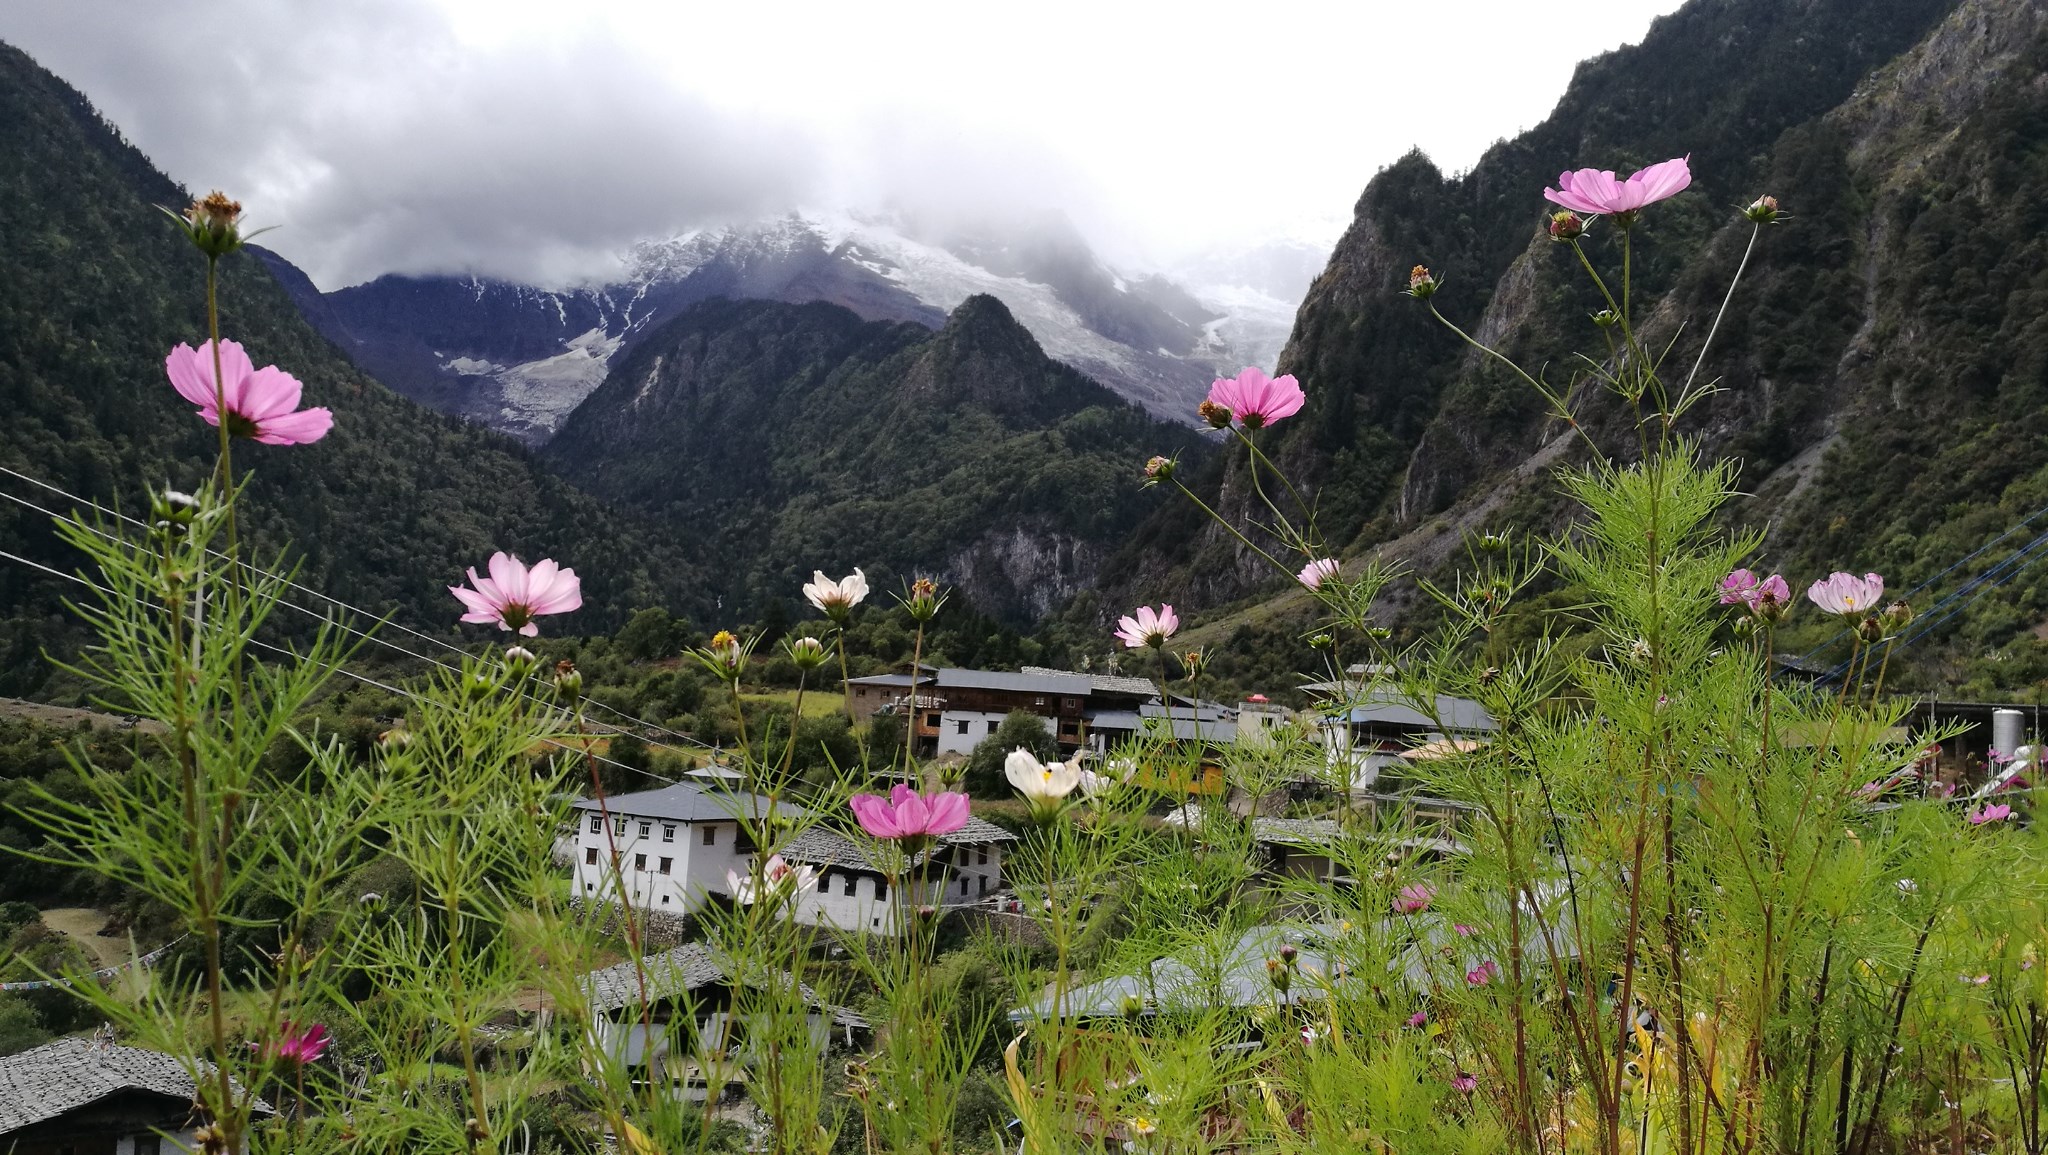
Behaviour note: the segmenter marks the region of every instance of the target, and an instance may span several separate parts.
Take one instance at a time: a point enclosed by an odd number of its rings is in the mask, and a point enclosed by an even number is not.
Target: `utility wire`
[[[415,659],[453,670],[449,664],[296,603],[280,599],[280,603],[317,620],[330,621],[349,633]],[[23,481],[75,503],[145,530],[147,525],[137,518],[106,508],[25,473],[0,465],[0,473]],[[379,620],[377,615],[285,576],[245,562],[242,567],[365,619]],[[717,753],[718,749],[690,736],[661,725],[632,717],[623,711],[585,695],[580,700],[587,707],[597,707],[636,726],[652,730],[701,750]],[[467,658],[468,653],[460,647],[387,618],[381,621],[393,628]],[[56,520],[61,517],[55,511],[1,490],[0,497]],[[614,723],[597,723],[609,727],[608,733],[631,733]],[[686,752],[656,741],[655,747],[681,755]],[[111,541],[113,536],[95,527],[86,527]],[[216,550],[208,550],[215,556],[225,556]]]
[[[1988,542],[1903,594],[1901,598],[1909,598],[1981,555],[2048,512],[2048,505],[2044,505],[2009,527]],[[1844,627],[1841,631],[1821,642],[1803,656],[1802,660],[1810,660],[1823,650],[1839,641],[1850,633],[1850,627]],[[1942,598],[1929,612],[1937,609],[1954,595]]]
[[[0,550],[0,559],[8,560],[55,577],[81,584],[106,597],[119,597],[114,592],[79,574],[64,572],[53,567],[5,550]],[[676,782],[659,774],[623,763],[552,738],[542,738],[544,743],[574,754],[582,755],[602,763],[672,785]],[[424,704],[424,698],[412,692],[338,666],[336,672],[359,682],[385,691],[414,702]],[[291,650],[250,637],[250,644],[284,657],[297,657]]]

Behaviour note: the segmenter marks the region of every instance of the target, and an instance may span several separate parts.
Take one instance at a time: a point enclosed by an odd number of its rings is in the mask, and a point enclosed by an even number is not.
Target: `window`
[[[1064,700],[1065,709],[1074,710],[1079,709],[1080,705],[1079,700],[1075,698],[1068,698]]]
[[[598,849],[595,847],[590,847],[586,849],[586,857],[585,861],[586,865],[596,865],[598,861]]]
[[[675,823],[664,823],[662,842],[674,842],[677,828]]]
[[[133,1155],[162,1155],[162,1147],[161,1136],[154,1134],[136,1136],[133,1140],[132,1147]]]
[[[875,885],[875,896],[878,901],[887,899],[888,895],[888,883],[884,880],[876,880]]]
[[[1047,703],[1047,699],[1041,695],[1034,698],[1034,705],[1038,707],[1044,707]]]
[[[941,715],[934,713],[927,715],[925,724],[929,727],[937,728],[941,722]]]
[[[703,845],[708,847],[716,845],[717,827],[710,825],[706,825],[703,829]]]
[[[856,694],[857,697],[864,698],[868,696],[868,687],[857,687]]]
[[[857,887],[857,876],[850,874],[845,876],[843,887],[843,894],[846,896],[855,896]]]
[[[645,871],[647,863],[647,856],[644,854],[636,854],[635,859],[634,868],[638,871]]]
[[[988,891],[989,879],[984,875],[979,878],[979,894],[986,895]]]
[[[594,835],[602,833],[602,818],[600,814],[596,813],[590,814],[589,832]]]
[[[988,849],[985,844],[976,846],[975,851],[975,861],[976,865],[986,865],[988,854]]]
[[[585,885],[586,893],[592,892],[594,889],[594,884],[587,882]]]
[[[963,874],[959,879],[959,889],[964,896],[969,888],[969,877]]]
[[[670,903],[670,895],[664,894],[661,898],[661,902],[665,905]]]
[[[639,824],[639,837],[646,840],[652,836],[652,821],[642,820]]]
[[[614,834],[617,836],[622,836],[626,833],[627,819],[621,816],[614,819]]]
[[[1073,721],[1065,721],[1061,723],[1060,729],[1063,734],[1076,734],[1078,731],[1078,723]]]
[[[668,875],[672,873],[673,858],[664,856],[659,859],[659,874]]]
[[[964,735],[969,732],[970,720],[962,719],[956,722],[957,733]]]
[[[999,726],[999,722],[995,719],[991,719],[986,722],[986,729],[988,733],[993,734],[996,732]]]

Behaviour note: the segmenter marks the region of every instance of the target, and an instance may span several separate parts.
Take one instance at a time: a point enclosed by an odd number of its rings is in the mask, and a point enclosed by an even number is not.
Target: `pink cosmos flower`
[[[1584,169],[1560,173],[1557,189],[1544,189],[1544,198],[1572,211],[1590,215],[1614,215],[1634,212],[1648,205],[1675,195],[1688,187],[1691,179],[1687,156],[1659,163],[1640,170],[1624,180],[1618,180],[1612,170]]]
[[[1428,1021],[1428,1016],[1426,1010],[1418,1010],[1406,1020],[1406,1025],[1411,1028],[1419,1028],[1425,1025]]]
[[[515,630],[529,638],[539,633],[534,617],[570,612],[581,607],[580,580],[573,569],[561,567],[551,559],[544,559],[529,568],[516,557],[500,551],[493,554],[488,563],[489,578],[480,577],[472,566],[467,572],[472,588],[450,586],[449,591],[469,609],[459,620],[479,624],[497,623],[502,630]]]
[[[1459,923],[1453,923],[1453,930],[1461,937],[1469,937],[1476,932],[1473,927]]]
[[[327,1050],[331,1041],[326,1028],[316,1023],[301,1031],[294,1029],[294,1025],[288,1020],[280,1024],[280,1035],[261,1049],[267,1059],[299,1065],[315,1063]]]
[[[1972,825],[1982,825],[2003,820],[2010,816],[2012,809],[2008,804],[1996,804],[1985,806],[1969,814],[1967,820]]]
[[[1416,883],[1401,888],[1397,894],[1394,906],[1398,913],[1413,914],[1426,910],[1430,905],[1434,896],[1434,889],[1426,884]]]
[[[1257,429],[1298,412],[1305,402],[1305,396],[1293,375],[1270,378],[1258,367],[1246,367],[1236,378],[1219,378],[1214,381],[1208,396],[1209,402],[1227,409],[1246,429]]]
[[[1813,582],[1808,591],[1808,598],[1825,612],[1858,618],[1876,608],[1884,591],[1884,580],[1879,574],[1869,573],[1860,579],[1846,572],[1836,571],[1827,578]]]
[[[848,802],[862,828],[873,837],[885,840],[919,839],[953,833],[964,826],[969,815],[969,800],[967,794],[955,792],[938,792],[928,796],[919,794],[903,784],[896,784],[887,799],[874,794],[856,794]]]
[[[1498,965],[1491,959],[1484,961],[1477,967],[1466,973],[1465,978],[1468,984],[1472,986],[1482,986],[1491,983],[1498,973]]]
[[[224,389],[215,388],[213,342],[205,342],[196,350],[182,342],[165,358],[168,377],[180,395],[198,407],[199,415],[211,425],[219,426],[224,402],[228,434],[272,445],[304,444],[316,441],[328,434],[333,422],[331,411],[323,407],[298,410],[303,388],[297,380],[273,365],[257,370],[239,342],[223,340],[218,351]]]
[[[1157,611],[1148,606],[1138,607],[1133,614],[1122,617],[1115,635],[1129,648],[1159,648],[1178,630],[1179,620],[1171,604],[1162,604]]]
[[[1472,1093],[1476,1088],[1478,1082],[1475,1076],[1461,1071],[1450,1080],[1450,1084],[1453,1089],[1466,1094]]]
[[[1721,583],[1719,601],[1722,605],[1741,605],[1757,616],[1775,621],[1791,601],[1789,586],[1781,575],[1774,574],[1760,580],[1751,570],[1744,568],[1733,571]]]
[[[1325,580],[1337,577],[1339,573],[1339,562],[1333,558],[1324,558],[1310,561],[1298,574],[1298,580],[1308,589],[1316,591]]]

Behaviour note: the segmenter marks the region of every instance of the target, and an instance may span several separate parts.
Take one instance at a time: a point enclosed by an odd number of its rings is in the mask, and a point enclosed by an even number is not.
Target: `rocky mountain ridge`
[[[606,284],[552,291],[478,276],[392,276],[323,294],[274,253],[269,258],[309,319],[362,366],[417,401],[537,444],[547,440],[623,352],[692,304],[717,297],[838,304],[869,320],[907,321],[933,328],[972,294],[1001,298],[1054,358],[1091,375],[1157,415],[1185,422],[1212,378],[1251,363],[1269,364],[1285,335],[1295,298],[1272,293],[1291,279],[1298,296],[1319,257],[1297,246],[1272,245],[1235,263],[1218,258],[1197,267],[1216,280],[1202,298],[1161,273],[1127,277],[1105,265],[1064,218],[968,225],[911,222],[899,217],[810,211],[775,219],[640,242],[623,256],[620,277]]]

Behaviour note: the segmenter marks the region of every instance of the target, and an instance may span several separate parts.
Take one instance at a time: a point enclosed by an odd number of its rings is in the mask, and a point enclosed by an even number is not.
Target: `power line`
[[[361,608],[298,581],[246,562],[239,562],[242,567],[360,617],[375,620],[464,657],[470,656],[461,647]],[[330,621],[344,631],[420,661],[432,663],[446,670],[455,669],[446,663],[296,603],[279,598],[279,603],[317,620]],[[148,527],[141,520],[78,496],[25,473],[0,465],[0,473],[23,481],[77,504],[143,529]],[[581,705],[601,709],[639,727],[650,729],[701,750],[716,754],[718,749],[692,737],[656,723],[646,722],[587,695],[579,698]],[[61,516],[52,510],[2,490],[0,497],[56,520]],[[597,723],[616,735],[630,732],[613,723]],[[652,742],[659,749],[687,756],[686,752],[661,742]],[[108,540],[115,540],[112,534],[91,526],[85,527]],[[208,549],[213,556],[225,557],[220,551]]]
[[[55,577],[83,585],[104,596],[112,598],[120,595],[78,574],[66,572],[0,548],[0,559],[8,560]],[[571,753],[585,756],[602,763],[673,785],[677,781],[646,770],[626,764],[552,738],[543,738],[542,742]],[[357,681],[417,703],[424,703],[424,698],[412,692],[338,666],[336,672]],[[282,656],[295,657],[291,650],[251,637],[250,644]]]
[[[1988,542],[1903,594],[1901,598],[1909,598],[1981,555],[2048,512],[2048,505],[2044,505],[2009,527]],[[1803,656],[1802,660],[1810,660],[1822,651],[1850,633],[1850,626],[1845,628],[1817,645]],[[1956,595],[1951,593],[1929,609],[1931,613]],[[1957,595],[1971,587],[1971,582],[1958,590]],[[1828,677],[1835,676],[1832,670]]]

